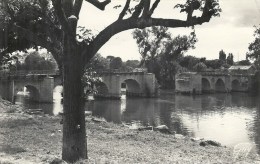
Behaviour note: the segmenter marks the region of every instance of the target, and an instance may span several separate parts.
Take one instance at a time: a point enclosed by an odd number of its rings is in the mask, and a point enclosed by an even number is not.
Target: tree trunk
[[[64,112],[63,119],[63,140],[62,155],[62,159],[68,162],[74,162],[80,159],[84,159],[87,157],[86,146],[86,136],[85,123],[84,106],[83,91],[81,78],[83,73],[81,60],[80,59],[80,54],[79,50],[76,46],[74,47],[67,41],[68,44],[65,44],[64,59],[63,71],[64,79],[63,83],[64,85],[64,99],[63,108]]]

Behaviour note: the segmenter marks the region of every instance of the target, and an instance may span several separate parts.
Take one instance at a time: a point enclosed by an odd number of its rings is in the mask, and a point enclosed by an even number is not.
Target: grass
[[[19,146],[4,145],[3,144],[0,148],[0,152],[3,152],[9,154],[15,154],[25,152],[27,151],[23,148]]]
[[[238,159],[236,162],[232,156],[232,149],[224,147],[204,146],[206,147],[199,146],[199,142],[192,142],[189,137],[179,138],[175,138],[171,135],[163,134],[159,132],[151,131],[144,131],[132,130],[124,126],[103,121],[97,123],[88,117],[86,122],[87,132],[88,154],[89,159],[77,161],[77,164],[84,163],[185,163],[251,163],[259,163],[259,159],[256,155],[250,154],[246,159]],[[61,159],[62,135],[62,126],[60,123],[61,117],[48,116],[30,115],[14,112],[16,113],[0,113],[0,164],[8,162],[11,163],[49,163],[55,159]]]

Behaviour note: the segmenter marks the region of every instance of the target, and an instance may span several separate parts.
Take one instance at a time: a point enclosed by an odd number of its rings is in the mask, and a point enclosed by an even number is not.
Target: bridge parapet
[[[199,73],[203,76],[230,76],[230,73],[228,72],[217,72],[214,71],[210,72],[201,72]]]
[[[5,70],[1,70],[0,73],[0,77],[11,77],[9,76],[16,77],[24,76],[35,75],[43,75],[50,76],[57,75],[61,74],[59,72],[59,70],[25,70],[13,71]]]

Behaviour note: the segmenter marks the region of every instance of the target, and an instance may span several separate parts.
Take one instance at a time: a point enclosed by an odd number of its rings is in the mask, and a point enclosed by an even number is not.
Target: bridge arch
[[[38,102],[40,101],[40,92],[38,88],[36,86],[32,85],[27,85],[23,86],[27,89],[28,92],[29,90],[29,96],[30,100]]]
[[[239,91],[240,87],[240,84],[238,80],[236,79],[232,81],[232,91]]]
[[[215,84],[215,91],[218,92],[226,92],[226,89],[224,81],[220,78],[218,79],[217,80]]]
[[[141,93],[141,89],[140,85],[138,81],[134,79],[126,79],[120,84],[125,83],[126,85],[126,95],[129,96],[139,96]]]
[[[210,81],[206,78],[202,78],[202,92],[207,93],[209,93],[211,90],[211,86]]]

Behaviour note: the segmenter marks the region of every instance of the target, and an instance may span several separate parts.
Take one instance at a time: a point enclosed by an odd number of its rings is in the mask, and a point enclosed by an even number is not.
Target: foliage
[[[126,68],[126,69],[133,70],[134,68],[138,68],[140,65],[140,61],[136,60],[127,60],[124,64]]]
[[[234,64],[233,58],[233,54],[231,53],[229,53],[227,59],[227,64],[232,65]]]
[[[84,92],[84,96],[86,97],[90,94],[94,94],[98,91],[96,91],[94,85],[95,87],[95,84],[100,82],[102,81],[100,77],[98,77],[98,74],[94,71],[87,70],[82,77],[82,79],[81,79],[83,84]]]
[[[101,54],[97,53],[90,61],[87,65],[86,68],[86,72],[92,71],[97,72],[104,72],[111,71],[115,70],[123,72],[127,71],[131,71],[135,68],[138,68],[140,64],[140,61],[136,60],[128,60],[125,62],[124,63],[120,57],[116,57],[111,55],[106,57],[107,58],[102,57]]]
[[[236,65],[246,65],[244,66],[252,65],[252,63],[248,60],[243,60],[236,62]]]
[[[193,69],[197,72],[201,72],[206,70],[207,68],[207,66],[202,62],[200,62],[196,64]]]
[[[110,62],[110,69],[118,69],[122,67],[123,63],[121,58],[120,57],[117,57],[113,58]]]
[[[213,59],[215,60],[206,60],[206,62],[205,63],[208,68],[216,69],[220,69],[223,64],[223,61],[218,59]]]
[[[255,26],[254,37],[255,37],[253,42],[249,44],[248,50],[250,51],[247,53],[247,57],[254,60],[254,62],[258,69],[260,68],[260,26],[256,27],[258,26]]]
[[[100,55],[102,54],[97,53],[90,61],[87,65],[86,68],[86,72],[88,71],[92,71],[105,70],[109,69],[109,61],[105,58]]]
[[[222,49],[219,53],[219,60],[224,61],[226,61],[226,54]]]
[[[0,42],[0,60],[5,59],[4,61],[12,60],[14,58],[10,58],[10,54],[16,51],[22,51],[27,52],[27,49],[32,48],[38,50],[39,46],[43,48],[47,48],[49,52],[55,53],[54,49],[55,44],[53,42],[51,47],[50,44],[45,43],[41,42],[44,41],[51,40],[51,37],[55,42],[61,39],[61,35],[60,24],[56,16],[53,11],[54,11],[49,1],[45,0],[38,0],[34,1],[28,0],[18,0],[20,1],[12,0],[4,0],[0,5],[0,10],[2,7],[2,17],[0,17],[0,21],[2,26],[0,26],[0,32],[4,33],[3,37]],[[57,61],[58,58],[54,58],[59,65],[61,61]],[[25,30],[28,29],[29,31]]]
[[[184,4],[178,4],[174,7],[177,8],[181,8],[181,11],[179,12],[186,12],[188,15],[193,13],[195,9],[196,10],[202,10],[204,9],[200,6],[203,6],[200,4],[204,4],[207,2],[204,0],[193,0],[189,1],[185,1],[187,2]],[[208,5],[210,9],[209,13],[215,13],[212,15],[216,16],[220,16],[220,12],[222,11],[220,7],[219,8],[219,4],[218,0],[212,0],[214,1],[210,1],[210,3]]]
[[[193,71],[194,67],[200,60],[200,59],[193,56],[191,56],[187,55],[189,56],[185,56],[180,59],[179,64],[183,67],[187,68],[188,70]]]
[[[52,61],[49,59],[45,59],[44,57],[40,56],[39,52],[36,51],[31,53],[25,58],[24,63],[20,64],[20,68],[18,67],[18,69],[23,70],[21,69],[30,70],[54,70],[56,68],[56,64],[54,62],[56,61]],[[18,66],[19,66],[19,65],[15,64]]]
[[[163,87],[170,87],[174,86],[174,77],[175,75],[181,67],[176,61],[179,61],[183,56],[183,54],[191,48],[194,48],[194,45],[197,41],[196,36],[193,30],[189,36],[181,36],[179,35],[173,38],[166,27],[152,27],[141,30],[137,29],[133,32],[133,37],[138,45],[139,51],[142,57],[141,64],[145,66],[148,70],[148,72],[153,72]]]

